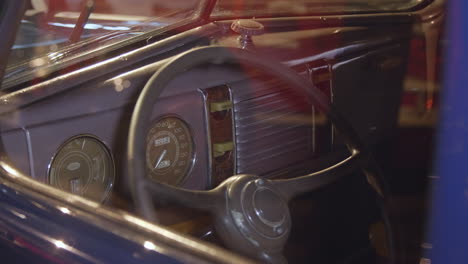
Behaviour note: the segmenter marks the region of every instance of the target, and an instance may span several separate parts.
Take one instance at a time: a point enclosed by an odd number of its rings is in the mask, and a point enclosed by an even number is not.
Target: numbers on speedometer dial
[[[193,163],[194,157],[194,150],[192,136],[186,123],[179,118],[171,116],[157,120],[151,127],[146,138],[146,157],[147,171],[150,178],[156,181],[174,185],[180,185],[186,177]]]

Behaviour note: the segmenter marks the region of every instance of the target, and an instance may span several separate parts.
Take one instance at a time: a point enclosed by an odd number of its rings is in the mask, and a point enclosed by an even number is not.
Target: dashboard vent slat
[[[267,94],[262,90],[262,94],[259,96],[235,101],[234,108],[234,115],[236,155],[236,163],[237,173],[249,173],[266,176],[271,172],[287,168],[291,164],[296,164],[311,158],[312,153],[313,132],[312,125],[312,107],[299,97],[291,95],[287,90],[275,90]],[[237,97],[234,92],[233,97]],[[256,94],[251,91],[250,94]]]

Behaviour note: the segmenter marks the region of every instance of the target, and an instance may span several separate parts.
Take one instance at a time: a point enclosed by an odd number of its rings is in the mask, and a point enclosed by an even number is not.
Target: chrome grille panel
[[[234,103],[234,117],[237,173],[248,173],[267,176],[271,173],[285,168],[290,165],[299,163],[311,158],[313,137],[312,120],[312,107],[308,105],[300,98],[291,94],[290,90],[274,88],[270,88],[269,94],[265,88],[255,92],[238,89],[240,93],[233,97],[240,99]],[[249,94],[258,96],[248,98]]]

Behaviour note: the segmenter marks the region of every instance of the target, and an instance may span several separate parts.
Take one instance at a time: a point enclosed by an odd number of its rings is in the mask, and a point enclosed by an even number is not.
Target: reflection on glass
[[[25,215],[13,210],[11,210],[11,213],[18,217],[22,219],[26,219],[27,217]]]
[[[64,242],[60,240],[56,240],[54,243],[57,248],[64,248],[68,247]]]
[[[144,247],[149,250],[155,250],[156,248],[155,244],[150,241],[145,241],[144,243]]]
[[[68,208],[64,207],[60,207],[58,208],[62,213],[66,214],[70,214],[71,212]]]

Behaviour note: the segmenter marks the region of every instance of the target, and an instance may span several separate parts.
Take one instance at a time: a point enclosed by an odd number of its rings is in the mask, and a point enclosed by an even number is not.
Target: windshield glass
[[[438,6],[409,12],[397,12],[419,2],[414,0],[222,0],[216,4],[211,0],[30,0],[27,10],[17,13],[7,50],[12,46],[9,64],[0,92],[0,237],[0,251],[23,256],[29,254],[44,261],[10,261],[16,263],[175,263],[161,256],[189,263],[249,263],[243,257],[262,263],[379,264],[417,264],[424,236],[431,183],[434,178],[432,157],[439,111],[450,106],[438,100],[447,92],[440,67],[445,63],[445,47],[461,54],[463,45],[456,46],[445,37],[444,19],[451,16]],[[454,138],[449,144],[458,152],[468,138],[459,141]],[[0,0],[0,6],[6,8],[20,0]],[[452,126],[466,129],[468,120]],[[333,10],[337,13],[316,15]],[[468,191],[460,194],[467,200]]]
[[[400,11],[407,10],[425,1],[426,0],[297,0],[293,1],[281,0],[249,0],[245,1],[227,0],[219,0],[216,5],[212,14],[214,17],[249,16],[255,16],[259,17],[273,15],[305,15],[316,14],[369,12],[382,11]]]
[[[58,60],[70,53],[75,54],[86,46],[87,50],[91,49],[89,43],[109,44],[120,40],[124,40],[148,31],[166,27],[192,17],[197,13],[201,0],[177,0],[173,1],[151,0],[104,0],[94,1],[72,0],[31,0],[21,24],[8,62],[7,73],[6,77],[16,72],[15,68],[22,66],[27,66],[32,59],[48,55],[50,60]],[[33,67],[40,66],[33,63]]]

